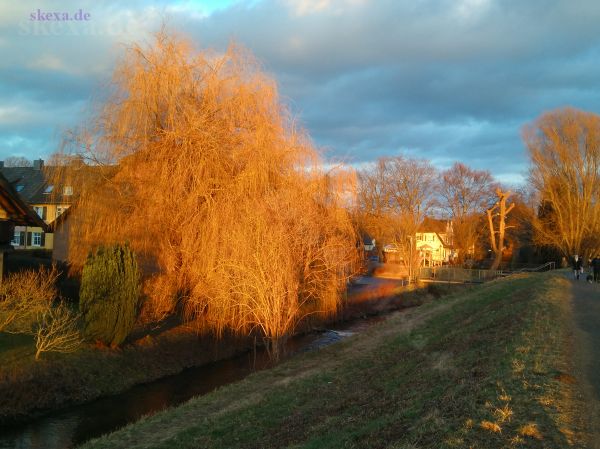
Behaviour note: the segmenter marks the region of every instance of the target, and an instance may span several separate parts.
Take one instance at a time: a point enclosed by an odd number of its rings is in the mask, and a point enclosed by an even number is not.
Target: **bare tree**
[[[524,128],[523,137],[529,151],[531,162],[530,181],[538,193],[540,201],[540,212],[534,222],[536,242],[541,245],[550,245],[560,250],[567,258],[577,253],[586,257],[591,253],[600,251],[600,115],[569,108],[546,113]]]
[[[32,167],[33,165],[32,161],[31,161],[25,157],[21,156],[9,156],[11,157],[7,157],[4,161],[4,166],[7,167]]]
[[[451,219],[453,229],[452,244],[456,248],[459,260],[463,261],[469,257],[473,257],[478,236],[478,228],[482,215],[493,201],[495,183],[489,171],[474,170],[463,164],[457,162],[449,169],[442,173],[440,187],[441,206]]]
[[[364,226],[371,232],[386,242],[393,244],[398,252],[403,263],[409,271],[409,277],[413,278],[418,261],[415,236],[419,226],[432,209],[435,200],[436,180],[436,171],[427,160],[419,159],[414,159],[401,156],[380,159],[374,167],[369,170],[364,170],[360,175],[359,201],[364,219]]]
[[[358,187],[357,192],[358,214],[359,227],[362,228],[380,243],[378,247],[380,259],[383,255],[382,252],[384,243],[389,243],[393,241],[396,224],[396,220],[391,209],[391,201],[389,183],[389,168],[385,159],[379,159],[372,167],[358,172]]]
[[[505,248],[505,236],[507,227],[506,222],[506,218],[515,206],[514,203],[507,206],[507,201],[513,192],[507,191],[503,192],[500,188],[496,188],[496,193],[498,200],[491,208],[487,209],[487,214],[490,237],[490,243],[495,257],[490,270],[497,270],[500,266]]]
[[[77,351],[83,340],[79,331],[79,316],[71,311],[63,302],[55,306],[50,306],[39,315],[35,335],[36,350],[35,359],[39,360],[42,353],[47,352],[54,352],[67,353]]]

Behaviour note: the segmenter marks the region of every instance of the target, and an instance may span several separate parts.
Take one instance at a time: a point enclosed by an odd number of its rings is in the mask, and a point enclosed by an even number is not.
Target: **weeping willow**
[[[319,156],[305,132],[298,127],[279,98],[276,85],[261,69],[260,64],[245,50],[233,44],[225,52],[195,51],[189,43],[161,32],[150,47],[135,45],[128,50],[114,73],[108,100],[99,107],[94,120],[56,158],[62,168],[53,175],[77,186],[77,203],[70,214],[69,261],[77,268],[97,246],[128,242],[137,255],[145,274],[144,288],[147,298],[143,309],[146,319],[158,319],[180,310],[186,318],[222,334],[227,329],[242,333],[258,332],[270,342],[275,352],[280,343],[307,313],[334,314],[354,263],[356,238],[348,216],[336,201],[319,168]]]

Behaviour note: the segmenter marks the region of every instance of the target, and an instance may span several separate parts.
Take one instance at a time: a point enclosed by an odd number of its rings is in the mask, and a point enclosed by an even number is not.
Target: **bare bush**
[[[61,303],[55,306],[47,307],[37,318],[35,337],[36,350],[35,359],[39,360],[42,353],[47,352],[54,352],[67,353],[77,351],[83,340],[79,331],[79,315],[72,312],[65,303]]]
[[[0,285],[0,331],[16,333],[28,333],[32,331],[38,315],[45,312],[57,295],[55,283],[60,274],[54,265],[51,269],[41,268],[37,271],[25,271],[11,274],[6,277]]]

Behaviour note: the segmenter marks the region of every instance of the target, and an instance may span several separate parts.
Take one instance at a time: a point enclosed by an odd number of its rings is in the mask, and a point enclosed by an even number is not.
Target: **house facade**
[[[4,167],[3,161],[0,161],[0,172],[6,179],[14,190],[31,208],[45,224],[50,225],[71,206],[73,194],[73,185],[55,185],[50,181],[53,167],[44,168],[44,160],[33,160],[33,167]],[[11,243],[15,249],[40,250],[52,250],[54,245],[53,234],[41,226],[17,225],[14,230],[14,236]]]
[[[456,252],[453,248],[452,241],[453,237],[452,222],[448,220],[442,220],[426,217],[416,233],[416,249],[419,255],[420,265],[424,267],[433,267],[451,263],[456,256]]]
[[[12,242],[15,229],[19,227],[27,227],[38,228],[45,232],[48,230],[47,225],[41,219],[23,200],[8,181],[0,173],[0,280],[4,271],[4,254],[13,251],[14,249],[11,243]]]

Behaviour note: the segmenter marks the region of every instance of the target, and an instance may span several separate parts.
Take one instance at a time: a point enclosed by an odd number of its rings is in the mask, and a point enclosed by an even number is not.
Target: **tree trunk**
[[[505,218],[514,207],[514,203],[507,208],[506,205],[507,200],[511,194],[511,191],[503,192],[499,188],[495,191],[499,199],[493,207],[487,210],[488,221],[490,234],[490,243],[495,256],[494,261],[491,267],[491,270],[497,270],[501,265],[504,247],[504,240],[506,228]],[[498,215],[498,230],[495,229],[493,212],[498,208],[498,212],[494,215]]]
[[[490,269],[493,271],[498,270],[501,264],[503,255],[502,251],[498,251],[495,255],[494,261]]]

